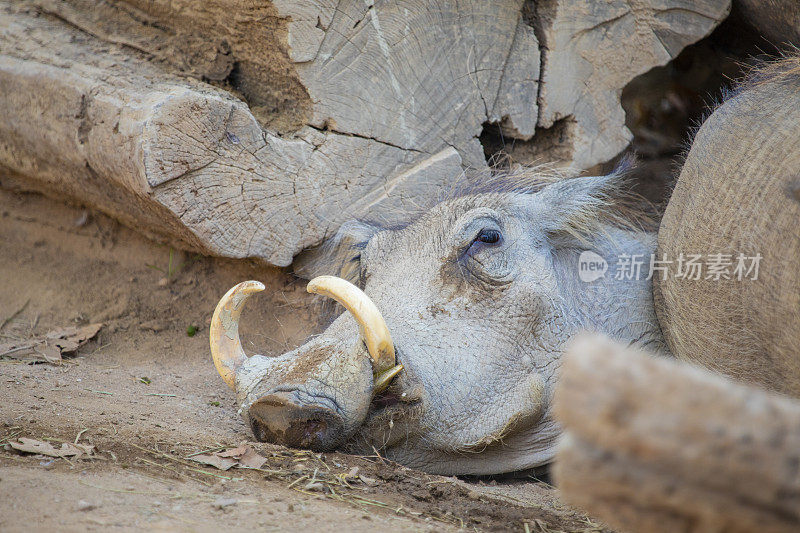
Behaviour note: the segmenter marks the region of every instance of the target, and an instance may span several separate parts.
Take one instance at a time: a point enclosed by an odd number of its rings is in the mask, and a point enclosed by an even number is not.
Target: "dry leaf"
[[[10,441],[9,445],[16,450],[27,453],[40,454],[55,457],[61,457],[60,453],[50,443],[27,438],[20,438],[18,442]]]
[[[234,466],[245,468],[260,468],[267,462],[266,458],[260,455],[247,445],[240,445],[240,446],[208,455],[198,455],[191,457],[192,460],[213,466],[222,470],[227,470]]]
[[[93,455],[95,451],[95,447],[94,445],[86,444],[76,444],[73,446],[75,446],[82,450],[88,455]]]
[[[72,352],[92,338],[99,332],[103,325],[101,322],[80,327],[70,327],[60,328],[47,333],[46,338],[53,341],[51,344],[55,344],[61,348],[62,353],[67,353]]]
[[[79,327],[65,327],[52,330],[42,337],[11,343],[0,344],[0,356],[8,355],[14,357],[33,355],[52,363],[60,361],[63,355],[75,352],[78,348],[97,335],[103,324],[97,323]]]
[[[79,343],[71,338],[64,339],[57,339],[47,343],[52,346],[60,349],[60,352],[74,352],[79,347]]]
[[[60,449],[56,449],[51,443],[23,437],[17,442],[10,441],[9,445],[16,450],[26,453],[38,454],[53,457],[78,457],[84,454],[89,455],[93,454],[94,450],[94,446],[88,445],[76,445],[68,443],[62,443]]]
[[[246,468],[253,468],[257,469],[262,467],[267,461],[267,459],[256,452],[250,447],[245,447],[247,448],[245,452],[239,459],[239,466]]]
[[[214,454],[220,457],[233,458],[238,458],[245,454],[248,447],[245,445],[240,445],[240,446],[226,450],[218,452]]]
[[[62,360],[61,354],[61,350],[56,346],[45,345],[36,348],[35,352],[42,356],[49,362],[56,362]]]
[[[208,455],[202,454],[200,455],[196,455],[190,458],[193,461],[209,465],[224,471],[238,464],[236,460],[220,457],[217,455]]]
[[[244,444],[237,447],[214,454],[223,457],[235,458],[238,462],[238,466],[246,468],[261,468],[267,460],[256,452],[250,447]]]

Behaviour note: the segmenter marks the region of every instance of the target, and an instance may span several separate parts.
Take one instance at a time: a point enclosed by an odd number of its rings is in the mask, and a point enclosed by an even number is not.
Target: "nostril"
[[[326,406],[301,402],[294,393],[280,391],[260,398],[249,407],[248,414],[251,427],[257,439],[293,447],[311,449],[317,451],[328,451],[340,444],[343,436],[344,420],[337,412]]]
[[[319,448],[324,441],[328,440],[328,425],[326,421],[320,418],[309,418],[307,419],[300,419],[290,422],[286,434],[286,441],[288,445],[301,448]]]

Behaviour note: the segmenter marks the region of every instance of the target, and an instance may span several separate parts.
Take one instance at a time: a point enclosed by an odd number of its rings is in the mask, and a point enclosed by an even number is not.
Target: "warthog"
[[[550,401],[564,342],[580,330],[594,330],[628,343],[667,353],[654,306],[647,262],[656,250],[656,234],[616,223],[611,213],[620,189],[620,175],[556,179],[529,168],[485,183],[483,190],[467,192],[441,202],[404,227],[385,229],[361,223],[346,224],[330,246],[331,256],[339,259],[338,277],[324,276],[311,281],[308,290],[337,299],[347,310],[320,335],[280,357],[244,356],[238,336],[238,317],[248,296],[264,287],[256,281],[234,286],[222,299],[212,320],[211,348],[219,373],[237,392],[242,411],[257,438],[317,450],[342,449],[380,454],[407,465],[442,474],[491,474],[529,468],[551,461],[559,428],[551,416]],[[753,240],[723,218],[757,192],[749,188],[768,182],[761,204],[774,226],[755,208],[746,210],[753,220],[742,226],[767,248],[761,252],[792,272],[774,270],[764,261],[761,282],[738,285],[735,294],[753,299],[751,303],[732,302],[717,291],[711,299],[696,291],[708,289],[706,280],[661,283],[658,301],[670,344],[680,358],[694,359],[683,347],[694,349],[704,344],[704,324],[720,326],[707,331],[711,341],[704,353],[722,346],[728,359],[761,357],[757,364],[726,365],[753,371],[778,364],[783,375],[800,375],[796,353],[800,332],[798,276],[800,204],[787,187],[799,164],[800,86],[795,75],[775,82],[763,81],[755,91],[783,94],[769,113],[757,111],[759,100],[740,93],[716,111],[699,133],[676,191],[682,205],[669,205],[659,251],[710,254],[729,251],[716,246],[734,239],[737,251]],[[783,144],[767,175],[753,167],[751,175],[734,175],[724,162],[726,156],[741,162],[765,160],[762,138],[741,142],[742,134],[770,136],[779,131]],[[751,313],[769,318],[763,295],[773,298],[789,332],[766,320],[751,321]],[[696,191],[683,179],[701,180],[705,164],[716,173],[709,180],[720,187]],[[689,324],[663,317],[681,303],[693,309]],[[664,235],[692,235],[696,230],[704,239],[692,241],[693,250],[678,250],[682,241]],[[703,218],[702,211],[719,200],[726,202],[720,211]],[[718,354],[706,354],[693,360],[713,359],[725,370]],[[637,273],[630,258],[639,256],[645,263]],[[779,297],[784,281],[791,283],[789,297]],[[781,389],[779,377],[760,380]],[[772,344],[784,351],[770,361]],[[794,341],[794,360],[784,349]],[[769,346],[769,335],[784,334]],[[597,269],[581,275],[580,266]],[[794,232],[787,241],[779,231]],[[752,323],[761,333],[746,330]]]
[[[262,287],[253,281],[237,286],[224,298],[212,325],[212,342],[220,372],[229,384],[234,384],[256,438],[326,451],[343,445],[352,450],[372,452],[373,447],[387,457],[432,472],[481,474],[516,470],[541,465],[551,459],[558,428],[550,416],[549,404],[562,344],[580,329],[600,330],[618,339],[658,349],[663,345],[652,302],[651,285],[644,271],[634,279],[617,280],[613,274],[618,255],[648,255],[655,247],[655,234],[617,227],[605,216],[620,184],[620,175],[551,180],[531,169],[507,175],[493,183],[513,183],[492,192],[466,193],[440,203],[412,223],[400,229],[382,229],[354,222],[342,228],[333,247],[336,257],[351,255],[338,273],[351,279],[324,277],[311,281],[308,290],[336,298],[348,310],[319,336],[281,357],[243,356],[235,325],[246,295]],[[586,284],[579,279],[579,256],[592,249],[610,269],[603,277]]]

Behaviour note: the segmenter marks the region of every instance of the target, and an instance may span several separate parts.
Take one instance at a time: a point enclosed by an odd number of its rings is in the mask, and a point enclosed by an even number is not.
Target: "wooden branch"
[[[733,531],[787,532],[800,530],[800,402],[752,388],[674,360],[662,359],[619,345],[603,337],[586,335],[573,341],[565,356],[555,397],[555,415],[566,430],[556,458],[554,477],[566,500],[606,521],[609,525],[628,531],[666,532]]]

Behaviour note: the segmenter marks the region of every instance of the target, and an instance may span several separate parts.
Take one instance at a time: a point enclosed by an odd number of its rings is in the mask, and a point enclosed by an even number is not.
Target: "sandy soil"
[[[248,263],[193,256],[147,240],[105,216],[35,195],[0,191],[0,343],[41,336],[56,328],[98,322],[105,324],[97,336],[60,364],[32,363],[5,356],[0,358],[0,531],[162,530],[167,531],[243,530],[306,531],[445,531],[456,530],[529,531],[600,531],[599,526],[561,503],[552,487],[528,478],[509,480],[466,480],[433,476],[384,462],[381,458],[313,453],[257,443],[251,445],[269,460],[260,470],[231,469],[224,472],[186,460],[189,455],[204,450],[235,446],[253,437],[236,412],[234,398],[213,369],[207,346],[208,320],[221,293],[244,279],[262,279],[269,288],[250,305],[241,328],[249,352],[278,353],[296,345],[318,328],[303,283],[285,272]],[[65,460],[19,453],[4,444],[19,437],[93,444],[98,450],[94,457]],[[194,336],[187,335],[189,325],[198,328]]]

